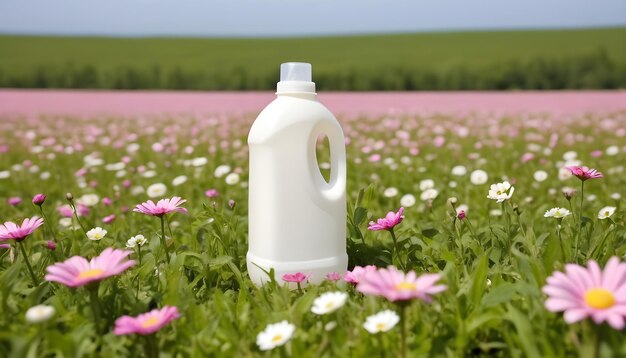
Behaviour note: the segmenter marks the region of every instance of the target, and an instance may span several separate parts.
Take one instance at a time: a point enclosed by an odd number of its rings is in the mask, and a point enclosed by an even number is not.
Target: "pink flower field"
[[[437,113],[460,114],[475,112],[508,113],[519,113],[523,112],[565,114],[578,114],[588,112],[608,112],[626,109],[626,91],[582,91],[570,92],[561,92],[362,92],[358,93],[350,92],[321,93],[318,98],[334,113],[348,116],[367,115],[380,115],[390,113]],[[44,90],[0,90],[0,113],[31,115],[43,113],[69,114],[73,115],[118,114],[124,115],[166,113],[226,113],[230,114],[257,113],[274,98],[274,93],[267,92],[151,92]]]

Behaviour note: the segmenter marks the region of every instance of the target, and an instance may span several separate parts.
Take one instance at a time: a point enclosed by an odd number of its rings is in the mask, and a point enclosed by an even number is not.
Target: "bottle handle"
[[[309,168],[312,174],[315,186],[326,200],[331,202],[339,200],[342,198],[345,191],[346,181],[346,164],[345,141],[342,129],[338,123],[334,123],[327,121],[320,121],[313,129],[311,133],[309,148],[310,148],[308,157],[309,161]],[[327,183],[321,173],[317,162],[316,151],[317,138],[323,134],[328,138],[330,149],[331,166],[330,173],[330,177]]]

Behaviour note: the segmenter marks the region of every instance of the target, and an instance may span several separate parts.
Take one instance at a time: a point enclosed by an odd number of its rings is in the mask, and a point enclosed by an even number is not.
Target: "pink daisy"
[[[133,211],[149,215],[160,217],[171,212],[175,212],[176,211],[184,213],[188,212],[186,208],[178,207],[187,201],[178,197],[174,197],[170,199],[161,199],[155,204],[151,199],[141,204],[137,205]]]
[[[402,206],[397,213],[391,211],[387,214],[385,218],[378,219],[376,223],[370,221],[368,229],[377,231],[380,230],[390,230],[403,221],[404,218],[403,213],[404,209]]]
[[[589,179],[602,178],[604,177],[603,174],[595,169],[591,169],[585,166],[581,167],[577,166],[569,166],[565,168],[569,170],[570,170],[571,173],[578,178],[583,181],[585,181]]]
[[[344,275],[344,280],[349,283],[351,283],[355,285],[359,283],[362,276],[368,272],[376,271],[377,267],[373,265],[368,265],[364,267],[359,266],[355,266],[352,271],[347,271]]]
[[[376,271],[371,271],[364,274],[357,286],[357,290],[368,295],[382,296],[393,302],[410,300],[416,298],[428,303],[432,301],[431,295],[445,291],[448,288],[444,285],[434,285],[441,278],[441,274],[425,274],[418,277],[414,271],[411,271],[406,274],[398,270],[394,266],[390,266],[386,269],[383,268]]]
[[[171,321],[180,317],[177,307],[173,306],[165,306],[161,309],[154,309],[149,312],[141,314],[136,317],[126,316],[121,317],[116,320],[114,332],[115,335],[125,335],[132,334],[149,335],[159,330]]]
[[[52,265],[47,267],[47,274],[44,280],[57,282],[70,287],[76,287],[83,286],[92,282],[96,282],[121,273],[136,263],[135,261],[125,259],[133,252],[110,248],[106,248],[100,255],[91,259],[91,261],[79,256],[74,256],[63,262]]]
[[[282,280],[286,282],[290,282],[301,283],[307,280],[308,280],[311,275],[311,273],[307,274],[305,274],[301,272],[296,272],[298,273],[290,274],[285,274],[282,276]]]
[[[29,218],[25,218],[20,226],[12,222],[6,222],[2,225],[0,225],[0,241],[4,241],[8,240],[13,239],[19,242],[23,240],[28,236],[34,232],[37,228],[43,225],[43,218],[35,217]]]
[[[553,312],[564,312],[564,318],[567,323],[573,323],[589,317],[597,324],[606,321],[612,328],[620,330],[625,327],[626,307],[626,263],[621,263],[617,257],[611,257],[602,271],[596,261],[588,261],[587,268],[574,264],[567,264],[564,272],[555,272],[547,279],[547,283],[542,290],[548,297],[545,303],[546,309]]]

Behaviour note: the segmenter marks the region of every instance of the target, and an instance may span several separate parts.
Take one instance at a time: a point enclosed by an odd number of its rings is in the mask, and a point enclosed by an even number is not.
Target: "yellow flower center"
[[[145,321],[142,325],[143,328],[147,328],[155,325],[158,323],[158,319],[155,317],[151,317]]]
[[[610,212],[609,211],[605,211],[604,216],[609,217],[610,216]]]
[[[85,271],[81,272],[78,276],[79,279],[84,279],[95,278],[101,276],[105,271],[101,269],[92,269]]]
[[[276,343],[280,341],[283,337],[282,335],[278,334],[274,336],[271,341],[273,342],[271,343]]]
[[[414,283],[408,282],[404,282],[397,284],[395,287],[396,290],[401,291],[405,291],[403,290],[409,291],[416,290],[416,286]]]
[[[333,307],[334,307],[334,306],[333,302],[328,302],[325,306],[325,308],[329,309]]]
[[[502,193],[502,191],[497,191],[497,195],[501,195]]]
[[[609,291],[605,289],[601,288],[592,288],[594,289],[587,290],[584,295],[584,300],[587,305],[593,308],[600,309],[606,309],[612,307],[615,303],[615,298],[613,294]]]
[[[376,327],[379,331],[384,329],[385,328],[385,324],[383,323],[378,323],[377,322]]]

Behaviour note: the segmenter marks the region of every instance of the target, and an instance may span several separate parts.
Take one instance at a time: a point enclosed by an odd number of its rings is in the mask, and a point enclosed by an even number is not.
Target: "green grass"
[[[582,58],[593,56],[593,63],[606,62],[601,73],[605,77],[626,77],[622,68],[626,65],[626,28],[604,29],[446,33],[306,38],[260,39],[148,38],[125,38],[0,36],[0,48],[4,49],[0,61],[0,86],[11,87],[177,88],[218,89],[270,89],[277,79],[279,63],[289,61],[304,61],[314,63],[314,76],[330,89],[449,89],[481,88],[478,79],[488,77],[488,73],[507,67],[523,74],[534,71],[546,61],[551,69],[540,72],[542,77],[550,77],[550,71],[562,71],[572,60],[578,66],[577,73],[588,73],[596,67],[579,63]],[[401,78],[436,76],[435,84],[413,78],[413,83],[396,83],[389,79],[399,72]],[[81,74],[86,79],[78,84],[66,79],[86,68],[95,73]],[[558,81],[552,80],[555,88],[594,87],[569,84],[558,85]],[[595,85],[595,87],[624,87],[625,80],[613,84]],[[498,87],[490,81],[481,87]],[[127,84],[120,84],[116,77],[122,77]],[[517,82],[512,87],[529,87]],[[465,79],[466,85],[455,83]]]

